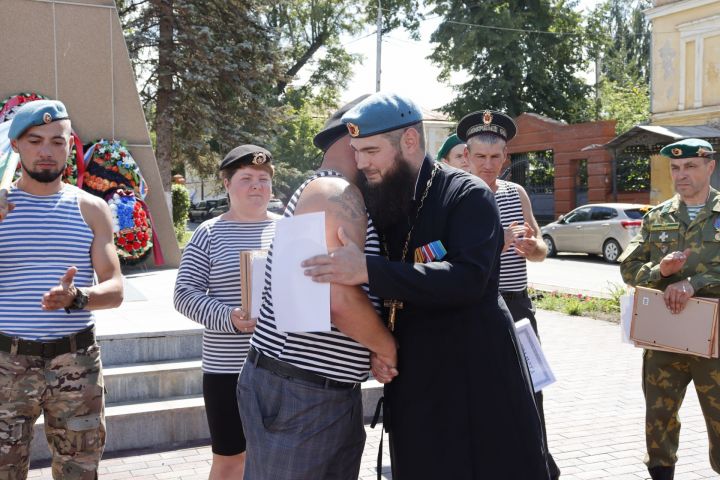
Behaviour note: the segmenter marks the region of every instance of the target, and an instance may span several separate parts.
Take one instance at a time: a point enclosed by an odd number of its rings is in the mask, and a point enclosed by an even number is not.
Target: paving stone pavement
[[[619,326],[611,323],[582,317],[571,317],[553,312],[539,311],[538,321],[545,352],[558,380],[545,390],[545,407],[550,449],[561,469],[563,479],[589,480],[594,479],[634,480],[650,478],[642,462],[644,454],[644,407],[640,383],[641,350],[620,342]],[[206,479],[209,471],[211,454],[209,446],[201,446],[162,452],[133,452],[121,457],[102,460],[99,474],[101,479],[183,479]],[[709,466],[706,429],[694,389],[691,384],[681,411],[682,428],[676,480],[690,480],[719,477]],[[368,437],[361,467],[360,480],[376,479],[375,467],[380,436],[379,428],[371,429],[367,426]],[[39,480],[51,479],[49,468],[35,468],[28,477]],[[386,438],[382,478],[391,479]]]

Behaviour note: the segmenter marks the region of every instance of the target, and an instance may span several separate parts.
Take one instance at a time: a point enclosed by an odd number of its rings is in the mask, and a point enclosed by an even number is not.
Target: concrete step
[[[107,438],[105,452],[110,452],[151,447],[160,448],[179,445],[200,440],[209,439],[209,435],[202,395],[193,395],[164,400],[114,404],[108,404],[105,411],[106,418]],[[364,416],[366,424],[372,419],[378,398],[382,395],[382,385],[371,379],[362,385]],[[50,459],[50,454],[45,437],[43,417],[34,426],[34,436],[31,447],[31,458],[33,462]]]
[[[193,329],[157,331],[159,332],[136,332],[120,334],[115,333],[108,335],[99,334],[98,339],[102,352],[101,356],[104,367],[153,362],[187,360],[200,358],[202,351],[202,328],[192,328]]]
[[[104,379],[107,392],[106,401],[107,405],[124,403],[151,401],[202,394],[202,380],[201,361],[197,359],[169,362],[161,362],[112,366],[104,368]]]

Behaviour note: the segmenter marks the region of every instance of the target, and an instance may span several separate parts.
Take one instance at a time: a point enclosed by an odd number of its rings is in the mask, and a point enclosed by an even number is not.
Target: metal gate
[[[552,150],[511,154],[511,165],[501,174],[500,178],[515,182],[524,187],[530,198],[534,214],[539,223],[546,223],[554,220],[554,162]]]

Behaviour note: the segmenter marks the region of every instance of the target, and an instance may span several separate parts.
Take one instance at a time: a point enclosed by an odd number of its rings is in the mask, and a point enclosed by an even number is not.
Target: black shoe
[[[664,466],[657,467],[647,468],[651,476],[652,480],[673,480],[675,467],[673,466],[668,467]]]

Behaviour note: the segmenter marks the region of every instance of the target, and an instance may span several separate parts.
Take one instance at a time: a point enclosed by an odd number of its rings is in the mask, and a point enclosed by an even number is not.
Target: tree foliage
[[[524,112],[533,112],[568,121],[585,120],[588,114],[587,104],[588,86],[575,73],[584,70],[587,64],[583,50],[584,31],[580,28],[581,15],[573,9],[574,2],[543,0],[492,0],[468,3],[462,0],[434,0],[434,13],[443,17],[443,21],[430,39],[438,44],[430,58],[441,67],[441,79],[447,80],[452,72],[465,71],[471,78],[456,87],[457,97],[442,109],[457,118],[470,111],[488,108],[502,110],[513,116]]]
[[[231,148],[241,143],[256,143],[273,147],[275,156],[304,172],[318,152],[311,153],[313,130],[321,124],[328,112],[334,109],[358,59],[346,51],[340,40],[343,35],[358,34],[368,23],[375,24],[377,0],[350,1],[346,0],[286,0],[281,2],[265,0],[116,0],[147,117],[157,138],[156,152],[165,189],[169,188],[170,158],[179,172],[186,163],[203,176],[216,169],[218,159]],[[383,31],[399,27],[418,29],[420,0],[383,0]],[[280,171],[292,172],[292,167]]]
[[[651,0],[606,0],[589,13],[587,21],[589,55],[596,60],[596,66],[599,70],[599,81],[596,105],[596,119],[617,119],[616,133],[621,134],[638,124],[647,122],[650,115],[650,89],[649,82],[650,60],[650,36],[649,25],[642,12],[651,6]]]

